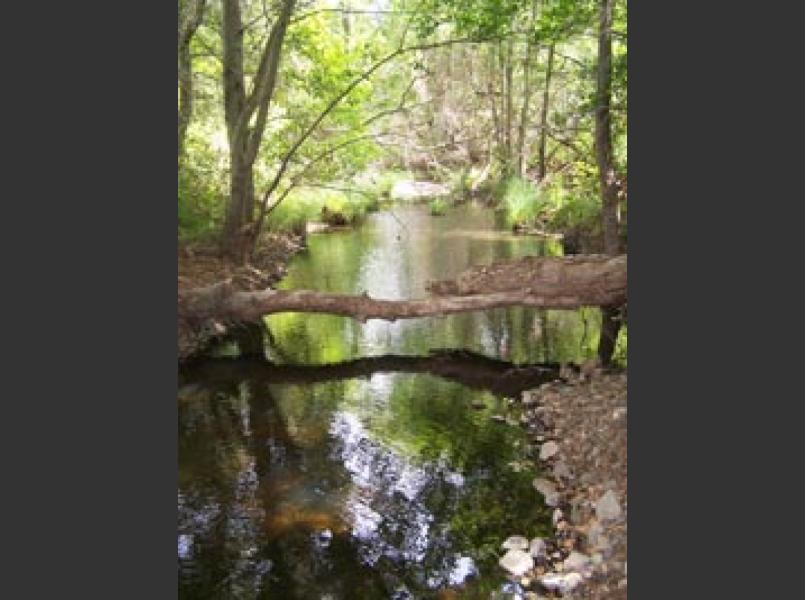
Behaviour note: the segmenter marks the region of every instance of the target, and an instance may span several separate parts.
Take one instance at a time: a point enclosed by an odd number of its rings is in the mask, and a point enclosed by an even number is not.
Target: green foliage
[[[199,136],[191,133],[186,140],[185,157],[180,166],[178,173],[178,223],[180,239],[189,241],[207,238],[214,236],[223,220],[227,189],[226,174],[222,166],[220,155]]]
[[[441,216],[446,215],[448,207],[448,202],[443,198],[436,198],[431,200],[429,204],[429,211],[432,216]]]
[[[539,194],[536,186],[530,181],[517,177],[512,177],[503,182],[502,206],[506,216],[506,222],[509,227],[528,225],[533,223],[539,211]]]
[[[600,202],[596,195],[589,192],[569,195],[564,203],[560,206],[551,219],[550,223],[552,228],[561,231],[568,230],[575,227],[591,229],[596,227],[600,218]]]
[[[348,193],[336,190],[305,187],[292,191],[280,205],[269,214],[267,221],[271,230],[304,232],[307,222],[325,222],[329,224],[354,224],[359,222],[370,212],[378,209],[378,202],[375,197],[357,193]]]

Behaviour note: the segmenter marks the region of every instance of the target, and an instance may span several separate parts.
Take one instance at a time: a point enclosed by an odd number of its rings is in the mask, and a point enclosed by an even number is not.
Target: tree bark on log
[[[625,304],[627,296],[627,255],[615,256],[586,255],[560,258],[530,257],[470,269],[454,280],[433,283],[429,288],[432,295],[428,298],[412,300],[389,300],[372,298],[367,295],[349,295],[307,290],[290,290],[234,291],[228,283],[189,291],[179,298],[179,320],[200,323],[206,320],[235,321],[254,321],[268,314],[284,312],[326,313],[347,316],[363,321],[370,319],[390,320],[434,316],[512,306],[523,306],[558,309],[572,309],[584,306],[612,306]]]

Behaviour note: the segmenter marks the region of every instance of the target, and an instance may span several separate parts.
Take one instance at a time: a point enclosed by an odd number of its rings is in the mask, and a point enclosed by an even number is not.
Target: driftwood
[[[179,298],[179,316],[188,322],[199,323],[209,320],[232,321],[254,321],[268,314],[280,312],[303,312],[326,313],[352,317],[362,321],[369,319],[391,320],[431,316],[512,306],[524,306],[559,309],[572,309],[584,306],[616,306],[624,304],[627,298],[627,255],[615,256],[586,255],[560,258],[532,257],[502,262],[466,271],[455,280],[436,282],[429,286],[431,297],[412,300],[388,300],[371,298],[367,295],[347,295],[308,290],[290,290],[234,291],[228,282],[190,291]]]

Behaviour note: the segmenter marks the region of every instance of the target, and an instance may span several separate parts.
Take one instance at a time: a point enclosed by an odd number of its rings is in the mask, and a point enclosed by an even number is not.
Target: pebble
[[[505,550],[526,550],[529,546],[529,541],[525,537],[516,535],[515,536],[511,536],[504,541],[501,548]]]
[[[537,478],[533,480],[533,486],[538,492],[544,496],[545,504],[550,507],[556,507],[560,501],[560,495],[554,483],[544,478]]]
[[[539,537],[532,539],[529,545],[529,551],[532,557],[536,558],[542,556],[546,553],[546,544],[544,540]]]
[[[558,523],[564,516],[563,512],[558,508],[556,508],[553,513],[552,518],[552,523],[555,527]]]
[[[529,406],[538,403],[538,394],[534,391],[524,391],[522,398],[522,402],[525,406]]]
[[[539,581],[543,587],[551,591],[557,591],[564,595],[577,587],[582,582],[582,576],[574,572],[563,574],[551,574],[541,577]]]
[[[560,461],[556,463],[553,469],[554,476],[561,478],[570,479],[572,476],[570,469],[564,461]]]
[[[513,575],[519,577],[534,567],[534,561],[531,555],[521,550],[511,549],[499,560],[499,565]]]
[[[559,451],[559,447],[557,443],[553,441],[549,441],[541,446],[539,457],[542,460],[546,460],[554,456]]]
[[[564,561],[564,565],[567,570],[576,571],[582,573],[589,570],[592,564],[591,560],[587,555],[573,550]]]
[[[601,521],[616,520],[621,514],[621,507],[614,492],[610,489],[596,502],[595,507],[596,516]]]

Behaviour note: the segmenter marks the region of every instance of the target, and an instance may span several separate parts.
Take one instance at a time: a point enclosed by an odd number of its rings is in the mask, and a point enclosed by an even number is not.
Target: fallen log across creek
[[[226,282],[185,292],[179,299],[179,317],[190,322],[198,323],[209,320],[250,322],[258,320],[264,315],[281,312],[324,313],[347,316],[363,321],[370,319],[390,320],[434,316],[512,306],[525,306],[550,309],[573,309],[585,306],[621,306],[627,301],[627,256],[576,255],[569,257],[527,257],[469,269],[454,280],[434,282],[429,286],[430,296],[422,299],[402,300],[377,299],[364,295],[339,294],[312,290],[284,290],[236,291]]]

